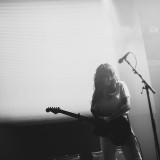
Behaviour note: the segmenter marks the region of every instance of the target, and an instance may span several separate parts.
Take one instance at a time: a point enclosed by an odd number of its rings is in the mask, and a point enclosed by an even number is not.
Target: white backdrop
[[[145,108],[140,108],[135,104],[141,105],[142,101],[146,101],[145,95],[138,99],[141,84],[132,72],[130,68],[124,64],[121,65],[117,63],[119,58],[129,51],[136,53],[137,59],[142,60],[138,69],[149,80],[149,76],[148,69],[139,22],[134,3],[131,1],[119,4],[119,2],[113,3],[109,0],[87,0],[83,1],[79,0],[61,1],[8,1],[0,1],[0,92],[0,113],[1,121],[5,121],[43,119],[62,117],[63,115],[54,116],[50,114],[46,114],[45,110],[48,106],[57,107],[73,112],[89,113],[90,108],[90,104],[93,91],[93,76],[98,65],[107,62],[113,65],[119,77],[126,81],[134,98],[133,104],[137,107],[133,108],[133,113],[137,114],[141,114],[145,112]],[[138,89],[135,91],[133,87],[135,85]],[[128,14],[128,6],[130,11]]]

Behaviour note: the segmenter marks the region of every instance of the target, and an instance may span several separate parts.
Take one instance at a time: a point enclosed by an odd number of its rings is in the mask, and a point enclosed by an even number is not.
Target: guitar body
[[[91,118],[83,116],[79,114],[77,114],[63,110],[58,107],[48,107],[46,110],[46,112],[53,112],[54,114],[61,113],[69,116],[72,117],[76,118],[82,121],[86,121],[91,123],[94,124],[95,127],[93,133],[98,136],[107,137],[116,145],[121,146],[119,145],[124,145],[128,137],[132,134],[130,125],[128,121],[125,117],[121,116],[109,122],[107,122],[104,120],[100,118]]]
[[[121,116],[117,118],[109,122],[110,123],[101,122],[97,124],[95,124],[95,127],[93,133],[98,136],[104,137],[108,137],[112,142],[113,143],[116,145],[121,146],[119,145],[124,145],[128,137],[132,134],[130,125],[126,118],[122,116]]]

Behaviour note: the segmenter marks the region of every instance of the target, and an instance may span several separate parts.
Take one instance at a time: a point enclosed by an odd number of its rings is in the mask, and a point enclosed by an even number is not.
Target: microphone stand
[[[155,94],[156,92],[154,90],[143,78],[136,70],[125,57],[125,61],[130,65],[133,70],[133,72],[139,76],[142,80],[142,82],[144,85],[142,89],[142,90],[145,89],[146,91],[147,96],[148,100],[149,107],[151,119],[153,132],[154,134],[155,148],[156,152],[157,160],[160,160],[160,152],[158,140],[156,129],[156,127],[153,115],[151,104],[149,93],[149,89]]]

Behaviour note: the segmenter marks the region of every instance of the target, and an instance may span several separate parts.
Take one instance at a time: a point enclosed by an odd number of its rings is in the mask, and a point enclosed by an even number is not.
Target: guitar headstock
[[[55,114],[60,113],[60,109],[61,110],[59,107],[48,107],[47,109],[46,107],[46,112],[53,112]]]

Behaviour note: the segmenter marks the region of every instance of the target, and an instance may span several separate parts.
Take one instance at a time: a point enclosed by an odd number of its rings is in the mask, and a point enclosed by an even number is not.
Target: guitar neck
[[[93,120],[91,118],[83,116],[79,114],[77,114],[63,110],[60,110],[60,113],[64,114],[77,119],[84,121],[92,122],[93,124]]]

